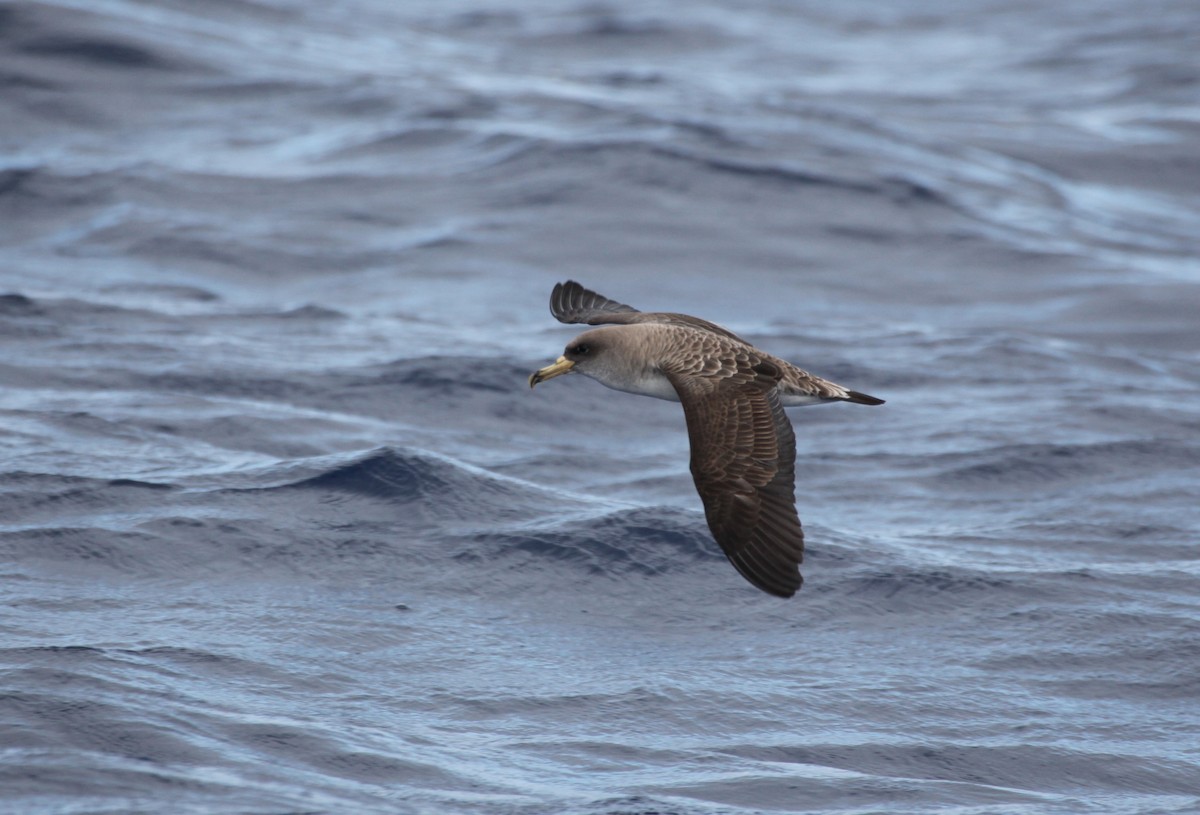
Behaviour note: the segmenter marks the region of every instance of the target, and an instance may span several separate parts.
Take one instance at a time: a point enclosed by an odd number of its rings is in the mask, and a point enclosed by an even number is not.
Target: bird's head
[[[580,373],[603,381],[611,358],[605,353],[611,349],[613,337],[611,329],[601,328],[582,333],[568,343],[563,353],[554,363],[535,372],[528,379],[531,388],[542,382],[567,373]]]

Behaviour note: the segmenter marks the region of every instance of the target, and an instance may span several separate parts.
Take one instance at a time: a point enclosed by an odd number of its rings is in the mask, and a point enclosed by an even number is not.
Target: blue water
[[[847,2],[568,3],[29,0],[0,4],[0,806],[12,813],[477,813],[602,815],[1200,813],[1200,86],[1196,3]],[[786,602],[758,592],[735,573],[710,538],[687,468],[687,436],[679,406],[606,390],[578,376],[527,388],[528,373],[554,359],[575,332],[548,315],[550,287],[568,277],[637,308],[697,313],[834,382],[888,399],[879,409],[836,404],[792,411],[799,444],[797,500],[808,538],[804,590]]]

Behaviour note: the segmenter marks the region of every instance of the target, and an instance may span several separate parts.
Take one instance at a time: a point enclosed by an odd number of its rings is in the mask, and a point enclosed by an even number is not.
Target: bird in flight
[[[796,451],[794,430],[783,408],[832,402],[878,405],[885,401],[819,378],[757,348],[721,326],[693,316],[664,312],[644,312],[607,298],[571,280],[554,286],[549,303],[552,315],[561,323],[605,326],[585,331],[570,341],[557,361],[530,375],[530,387],[563,374],[580,373],[618,390],[682,403],[691,449],[690,471],[704,506],[708,527],[735,569],[752,584],[771,595],[790,598],[800,587],[804,537],[795,506],[794,487]]]

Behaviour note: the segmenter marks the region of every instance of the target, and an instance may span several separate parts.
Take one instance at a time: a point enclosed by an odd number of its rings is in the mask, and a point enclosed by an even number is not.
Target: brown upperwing
[[[740,351],[722,362],[737,369],[733,376],[677,375],[667,372],[681,399],[689,432],[693,480],[704,504],[709,529],[733,565],[745,578],[763,591],[782,597],[791,597],[803,583],[798,567],[803,558],[803,532],[794,504],[795,434],[774,389],[782,373],[775,364]]]
[[[708,321],[688,315],[675,313],[644,312],[605,297],[584,287],[575,281],[567,281],[555,285],[550,298],[550,311],[558,321],[569,324],[583,324],[594,325],[607,324],[664,323],[700,329],[743,342],[741,338],[724,328]]]

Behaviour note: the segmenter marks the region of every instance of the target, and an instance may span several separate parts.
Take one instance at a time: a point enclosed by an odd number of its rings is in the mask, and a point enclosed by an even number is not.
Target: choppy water
[[[0,3],[0,603],[0,782],[6,811],[25,813],[576,813],[580,815],[804,813],[1182,813],[1200,811],[1200,412],[1200,8],[1180,2],[645,3],[84,0]],[[579,377],[528,390],[525,375],[557,355],[573,330],[552,322],[545,304],[553,282],[570,277],[639,308],[688,311],[719,322],[819,374],[889,400],[882,409],[838,405],[794,411],[802,469],[796,492],[809,543],[803,592],[784,603],[738,578],[709,538],[687,470],[687,441],[679,406],[607,391]]]

